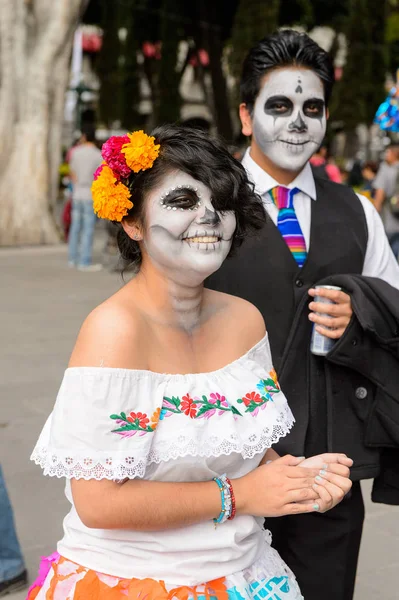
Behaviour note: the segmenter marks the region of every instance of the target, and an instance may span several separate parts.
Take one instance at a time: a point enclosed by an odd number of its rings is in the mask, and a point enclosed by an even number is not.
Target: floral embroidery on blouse
[[[253,391],[249,392],[243,397],[237,400],[238,403],[242,403],[246,406],[245,412],[249,412],[254,416],[256,416],[261,408],[263,411],[266,407],[268,402],[273,401],[273,397],[272,396],[280,391],[280,387],[277,380],[277,376],[275,370],[270,371],[270,378],[260,380],[256,387],[258,391]]]
[[[172,398],[164,397],[162,406],[161,419],[176,414],[184,414],[193,419],[202,418],[208,419],[216,414],[221,415],[227,412],[242,416],[240,412],[235,407],[228,403],[227,399],[219,393],[213,392],[209,396],[203,395],[200,397],[191,397],[188,393],[181,398],[173,396]]]
[[[124,437],[132,437],[138,433],[142,436],[150,432],[154,432],[160,418],[161,410],[159,407],[152,415],[150,419],[146,413],[131,411],[127,416],[125,412],[110,415],[110,418],[116,421],[119,426],[117,429],[112,430],[112,433],[116,433]]]
[[[159,421],[174,414],[183,414],[192,419],[208,419],[216,415],[220,416],[228,412],[232,413],[235,419],[244,416],[235,406],[229,403],[226,397],[216,392],[212,392],[208,395],[197,396],[193,397],[188,393],[181,397],[175,396],[163,398],[162,408],[157,408],[149,419],[147,413],[135,412],[115,414],[109,415],[119,427],[110,431],[125,437],[130,437],[137,434],[141,436],[155,431]],[[260,409],[264,411],[268,402],[273,401],[273,395],[280,391],[275,370],[271,370],[269,378],[260,380],[256,386],[256,391],[250,391],[236,401],[245,406],[245,413],[249,413],[253,416],[257,415]]]

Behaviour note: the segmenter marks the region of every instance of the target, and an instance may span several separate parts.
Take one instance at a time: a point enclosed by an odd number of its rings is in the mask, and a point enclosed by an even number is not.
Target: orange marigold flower
[[[270,375],[272,379],[276,386],[276,388],[280,389],[280,387],[278,381],[277,374],[275,370],[276,369],[272,369],[272,372],[271,370]]]
[[[159,406],[154,412],[151,417],[150,424],[151,428],[154,430],[155,430],[158,424],[160,417],[161,409]]]
[[[128,210],[132,208],[133,204],[130,200],[131,194],[128,188],[115,177],[112,171],[107,165],[103,165],[97,179],[93,181],[91,188],[93,200],[93,204],[94,212],[101,218],[113,221],[121,221],[123,217],[128,214]]]
[[[125,156],[127,166],[134,172],[136,173],[142,170],[146,170],[152,167],[155,160],[158,157],[160,145],[156,145],[154,142],[155,138],[144,133],[142,130],[127,134],[130,141],[122,146],[122,152]]]

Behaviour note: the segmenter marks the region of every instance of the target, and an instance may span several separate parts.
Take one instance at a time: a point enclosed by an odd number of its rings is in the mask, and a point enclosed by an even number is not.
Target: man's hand
[[[312,312],[309,315],[309,319],[316,324],[316,330],[321,334],[332,339],[339,339],[344,333],[350,321],[353,314],[351,303],[351,299],[349,295],[342,291],[325,289],[321,288],[317,289],[311,288],[308,292],[311,297],[320,296],[332,300],[335,304],[330,304],[311,301],[309,307]]]
[[[353,460],[343,453],[325,453],[307,458],[305,458],[299,463],[301,467],[305,467],[309,468],[316,469],[328,470],[329,465],[334,464],[339,464],[349,468],[353,466]]]
[[[320,470],[315,482],[312,487],[318,493],[320,501],[315,501],[319,504],[321,513],[331,509],[339,503],[351,489],[352,483],[349,478],[350,472],[350,468],[353,464],[353,461],[343,453],[326,453],[302,460],[299,464],[299,466],[312,469],[317,468]]]

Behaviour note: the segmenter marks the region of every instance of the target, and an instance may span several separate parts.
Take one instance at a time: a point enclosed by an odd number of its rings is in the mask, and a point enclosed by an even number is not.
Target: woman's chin
[[[176,270],[179,279],[182,283],[186,282],[191,285],[200,285],[210,276],[220,268],[224,261],[224,257],[219,255],[220,256],[207,257],[207,260],[195,261],[189,261],[192,263],[179,266]]]
[[[206,264],[198,265],[197,271],[199,275],[204,280],[220,269],[224,261],[224,257],[218,256],[220,257],[214,257],[213,260],[209,260]]]

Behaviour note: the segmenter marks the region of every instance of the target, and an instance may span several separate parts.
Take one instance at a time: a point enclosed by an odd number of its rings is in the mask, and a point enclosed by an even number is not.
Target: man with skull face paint
[[[276,450],[282,455],[288,452],[298,456],[309,456],[329,451],[344,451],[354,459],[352,493],[330,513],[267,519],[267,528],[272,531],[274,545],[295,573],[306,600],[352,600],[364,513],[359,479],[377,477],[380,469],[380,449],[366,447],[364,443],[363,415],[359,420],[357,412],[371,409],[375,387],[367,378],[356,371],[355,353],[370,352],[368,339],[364,350],[353,333],[356,322],[350,295],[342,291],[318,290],[318,294],[334,301],[333,305],[314,302],[315,285],[331,283],[327,278],[344,274],[357,274],[372,277],[375,285],[388,283],[389,293],[398,306],[399,268],[389,247],[380,218],[370,202],[344,186],[313,176],[308,160],[321,144],[325,134],[328,111],[327,107],[334,79],[333,66],[328,55],[305,34],[286,29],[263,39],[249,53],[243,65],[240,113],[243,134],[251,137],[251,145],[243,159],[243,164],[263,201],[270,218],[260,238],[245,245],[240,255],[227,262],[208,281],[208,287],[233,294],[251,301],[262,313],[268,326],[272,352],[277,371],[296,418],[296,427],[289,437],[277,445]],[[320,333],[340,341],[326,359],[310,354],[312,322]],[[361,399],[362,408],[350,408]]]

